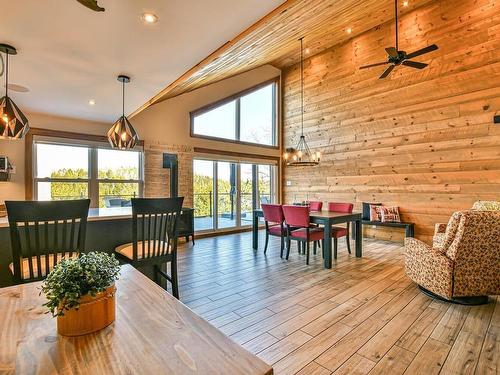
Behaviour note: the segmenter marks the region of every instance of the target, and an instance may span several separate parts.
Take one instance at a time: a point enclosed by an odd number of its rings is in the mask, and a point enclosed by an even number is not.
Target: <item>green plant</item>
[[[78,309],[80,304],[80,297],[89,294],[93,296],[109,287],[118,279],[119,273],[119,263],[114,256],[101,252],[92,252],[82,255],[77,258],[63,259],[54,268],[48,275],[42,285],[41,292],[43,292],[48,301],[43,305],[47,307],[54,317],[64,315],[64,311],[71,309]]]

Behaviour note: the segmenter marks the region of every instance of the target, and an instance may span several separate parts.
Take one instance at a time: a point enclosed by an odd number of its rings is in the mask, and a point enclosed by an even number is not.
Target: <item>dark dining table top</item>
[[[354,218],[351,220],[356,220],[361,219],[361,212],[354,212],[350,213],[336,212],[324,210],[320,211],[310,211],[310,218],[326,219],[343,218],[348,216]],[[254,212],[262,213],[262,209],[258,209]]]

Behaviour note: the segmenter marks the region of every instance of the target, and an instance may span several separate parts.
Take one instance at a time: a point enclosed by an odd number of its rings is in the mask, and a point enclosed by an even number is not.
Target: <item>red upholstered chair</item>
[[[332,236],[334,244],[334,258],[337,259],[337,239],[345,236],[346,238],[347,248],[350,255],[351,253],[349,235],[350,222],[347,222],[346,227],[342,227],[332,226]],[[328,205],[328,212],[352,213],[353,209],[353,203],[329,202]]]
[[[286,259],[289,259],[290,245],[291,240],[295,240],[306,245],[306,264],[309,264],[310,242],[320,241],[324,241],[324,230],[321,228],[310,227],[309,207],[299,206],[283,206],[283,209],[287,231],[287,252]]]
[[[284,240],[287,234],[286,229],[284,225],[284,217],[283,210],[281,205],[273,204],[261,204],[264,216],[266,232],[265,247],[264,252],[266,254],[269,240],[269,236],[275,236],[281,238],[281,250],[280,257],[283,257],[284,244]]]
[[[310,211],[322,211],[323,202],[317,201],[308,201],[309,205]]]

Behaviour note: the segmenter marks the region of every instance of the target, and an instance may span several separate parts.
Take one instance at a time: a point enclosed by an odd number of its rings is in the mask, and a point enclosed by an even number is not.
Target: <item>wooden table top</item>
[[[124,265],[117,283],[117,301],[116,322],[98,333],[75,338],[58,336],[56,332],[56,322],[42,305],[46,299],[39,295],[40,283],[32,283],[0,289],[0,373],[61,374],[249,374],[273,374],[272,368],[231,340],[130,265]]]
[[[309,215],[311,218],[315,218],[328,219],[333,218],[354,217],[358,217],[358,215],[360,220],[361,218],[361,212],[357,212],[347,213],[330,211],[326,210],[321,210],[323,211],[310,211]],[[253,211],[256,212],[263,215],[263,211],[261,209],[257,209]]]

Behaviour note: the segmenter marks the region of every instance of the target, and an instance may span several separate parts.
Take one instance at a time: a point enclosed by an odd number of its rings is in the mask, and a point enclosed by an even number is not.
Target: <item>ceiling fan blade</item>
[[[86,7],[94,11],[99,12],[105,11],[105,8],[100,7],[97,2],[97,0],[76,0],[80,3]]]
[[[424,63],[418,62],[417,62],[405,60],[405,61],[402,62],[402,66],[403,65],[418,69],[424,69],[424,68],[429,65]]]
[[[380,62],[382,63],[377,63],[364,66],[363,66],[358,69],[364,69],[373,67],[378,66],[389,64],[389,62]]]
[[[408,59],[411,59],[418,56],[434,51],[438,49],[438,46],[435,44],[431,44],[433,45],[428,46],[409,54],[405,57]]]
[[[388,76],[394,68],[395,66],[396,65],[392,65],[388,67],[379,78],[380,79],[382,79]]]
[[[398,58],[399,57],[398,52],[395,47],[387,47],[389,48],[385,48],[385,49],[389,56],[396,58]]]

